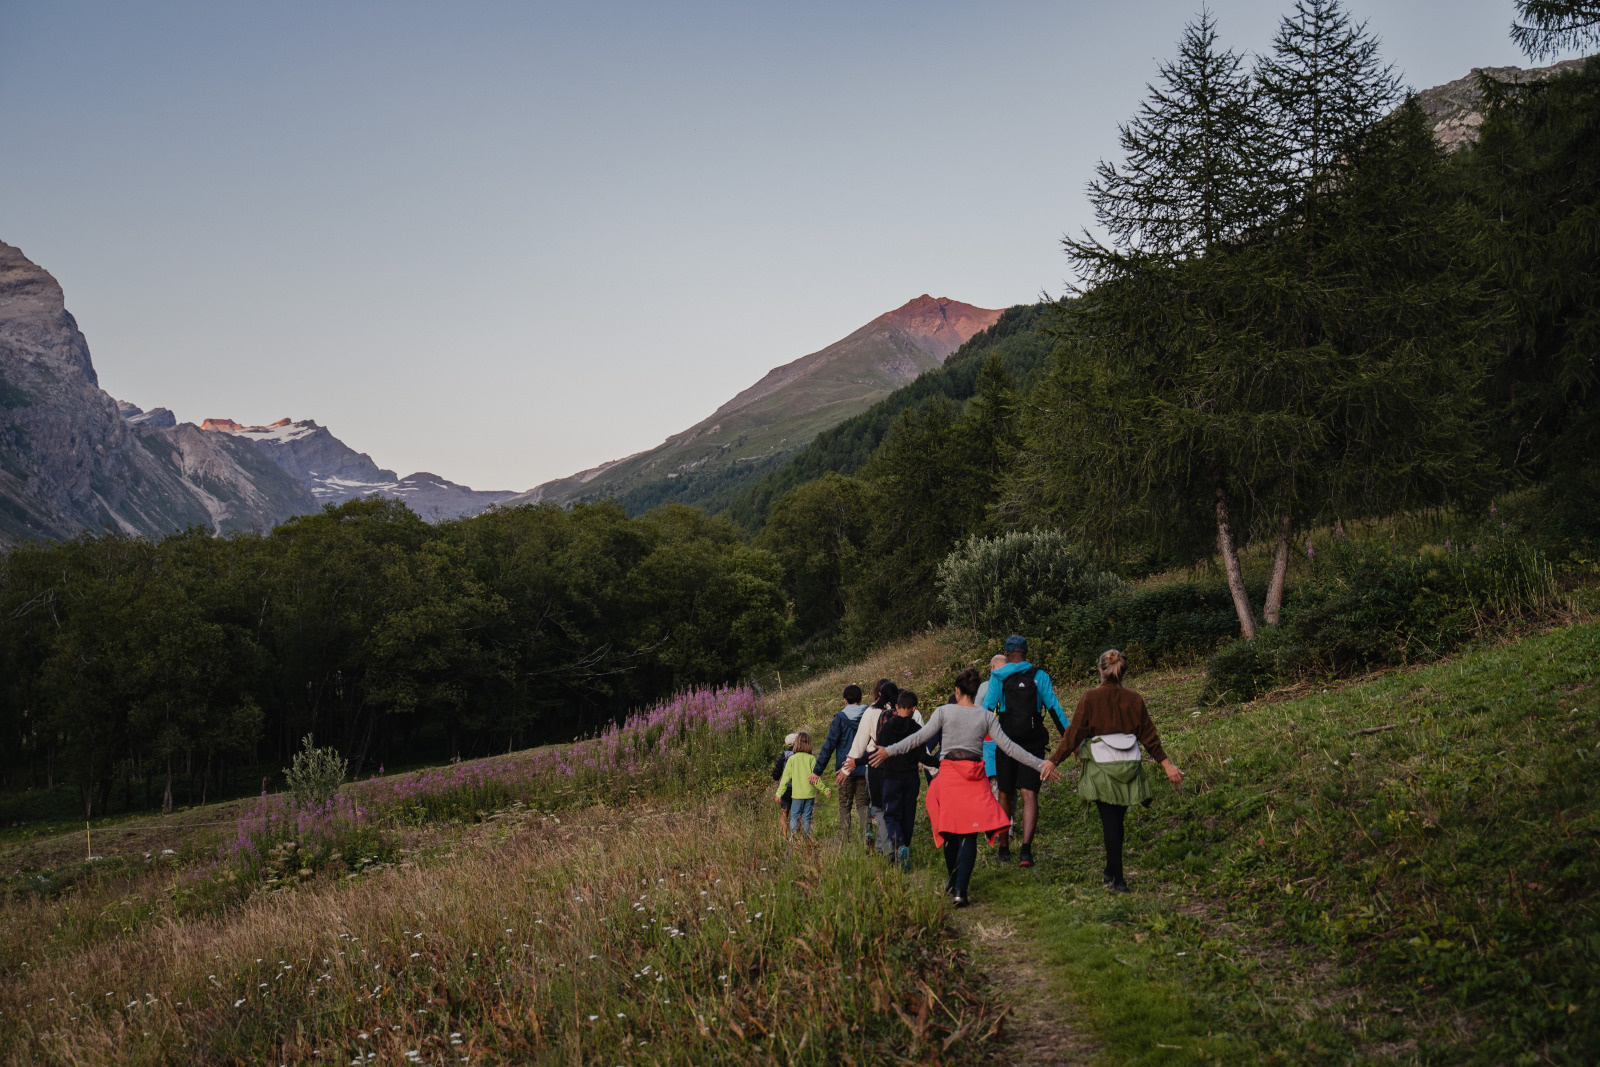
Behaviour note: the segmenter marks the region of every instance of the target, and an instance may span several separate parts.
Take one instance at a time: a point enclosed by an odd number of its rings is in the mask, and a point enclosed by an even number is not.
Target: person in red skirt
[[[936,845],[943,846],[949,879],[946,886],[958,908],[971,904],[968,890],[980,834],[994,835],[1009,828],[1012,822],[990,792],[981,749],[986,734],[992,737],[999,750],[1037,771],[1044,763],[1006,735],[995,715],[975,705],[980,679],[977,670],[968,668],[956,678],[955,703],[939,706],[920,730],[898,742],[877,749],[868,760],[875,767],[939,738],[943,753],[938,773],[928,790],[925,801]]]

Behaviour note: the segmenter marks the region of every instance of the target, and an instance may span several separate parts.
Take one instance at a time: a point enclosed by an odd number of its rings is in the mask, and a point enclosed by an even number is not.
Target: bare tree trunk
[[[165,789],[163,799],[163,814],[171,814],[173,807],[173,776],[172,761],[169,754],[166,761],[166,774]]]
[[[1240,623],[1241,633],[1246,641],[1253,641],[1257,635],[1254,616],[1242,575],[1242,570],[1232,532],[1230,515],[1224,490],[1218,477],[1216,488],[1217,543],[1219,554],[1222,558],[1229,588]]]
[[[1280,526],[1273,566],[1264,604],[1264,617],[1268,626],[1279,626],[1289,554],[1289,543],[1292,526],[1292,516],[1286,509],[1280,519]]]

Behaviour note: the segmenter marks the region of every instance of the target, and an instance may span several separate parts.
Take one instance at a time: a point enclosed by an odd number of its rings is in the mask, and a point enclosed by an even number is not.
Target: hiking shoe
[[[996,858],[998,863],[1005,864],[1009,864],[1012,859],[1011,852],[1008,845],[1000,845],[997,850]]]
[[[1109,890],[1113,887],[1115,879],[1110,874],[1103,874],[1102,879],[1102,888]]]
[[[954,907],[959,908],[965,908],[971,904],[970,898],[964,898],[958,896],[954,898]]]
[[[1110,888],[1110,892],[1120,894],[1130,892],[1129,888],[1123,878],[1117,877],[1111,881]]]
[[[1027,868],[1033,866],[1034,862],[1030,843],[1023,843],[1020,848],[1018,862],[1019,867]]]
[[[903,845],[898,849],[897,856],[897,860],[903,871],[909,872],[911,868],[911,853],[909,847]]]

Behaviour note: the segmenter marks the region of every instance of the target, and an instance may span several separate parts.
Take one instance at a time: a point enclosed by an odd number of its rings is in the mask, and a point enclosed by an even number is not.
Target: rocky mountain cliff
[[[316,507],[312,494],[246,443],[177,424],[163,408],[147,413],[120,404],[100,389],[85,338],[65,306],[62,290],[54,278],[15,248],[0,241],[0,546],[30,539],[69,537],[82,530],[109,527],[130,533],[156,536],[197,523],[218,531],[269,527],[289,516]]]
[[[1483,121],[1480,75],[1502,82],[1519,83],[1543,80],[1581,66],[1587,60],[1574,58],[1541,68],[1524,69],[1512,66],[1505,67],[1475,68],[1465,77],[1419,92],[1417,98],[1432,124],[1435,139],[1448,150],[1454,151],[1477,141],[1479,128]]]
[[[423,471],[400,478],[394,471],[379,468],[369,455],[355,451],[313,420],[294,421],[284,418],[268,425],[246,426],[229,419],[205,419],[200,428],[249,443],[312,493],[319,504],[334,503],[375,495],[400,499],[425,520],[438,521],[476,514],[515,495],[512,491],[479,491]]]
[[[567,502],[615,497],[635,514],[670,498],[692,503],[746,481],[751,481],[807,444],[817,434],[862,411],[927,370],[938,366],[965,341],[993,324],[1002,313],[924,294],[881,316],[832,345],[773,369],[696,425],[669,438],[656,448],[545,484],[509,500],[508,504],[543,501]]]

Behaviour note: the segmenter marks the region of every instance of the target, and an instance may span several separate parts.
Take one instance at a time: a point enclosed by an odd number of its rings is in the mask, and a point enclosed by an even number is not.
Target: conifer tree
[[[1256,117],[1255,94],[1238,53],[1218,49],[1216,20],[1206,11],[1185,27],[1176,60],[1163,63],[1136,116],[1118,130],[1124,163],[1100,162],[1088,193],[1099,223],[1113,241],[1110,249],[1088,234],[1064,243],[1085,279],[1095,280],[1123,273],[1122,259],[1134,254],[1173,260],[1201,255],[1227,241],[1233,240],[1261,221],[1266,206],[1259,195],[1264,147]]]
[[[1583,50],[1600,44],[1600,0],[1514,0],[1518,19],[1512,23],[1511,35],[1513,40],[1531,59],[1548,58],[1564,50]]]

